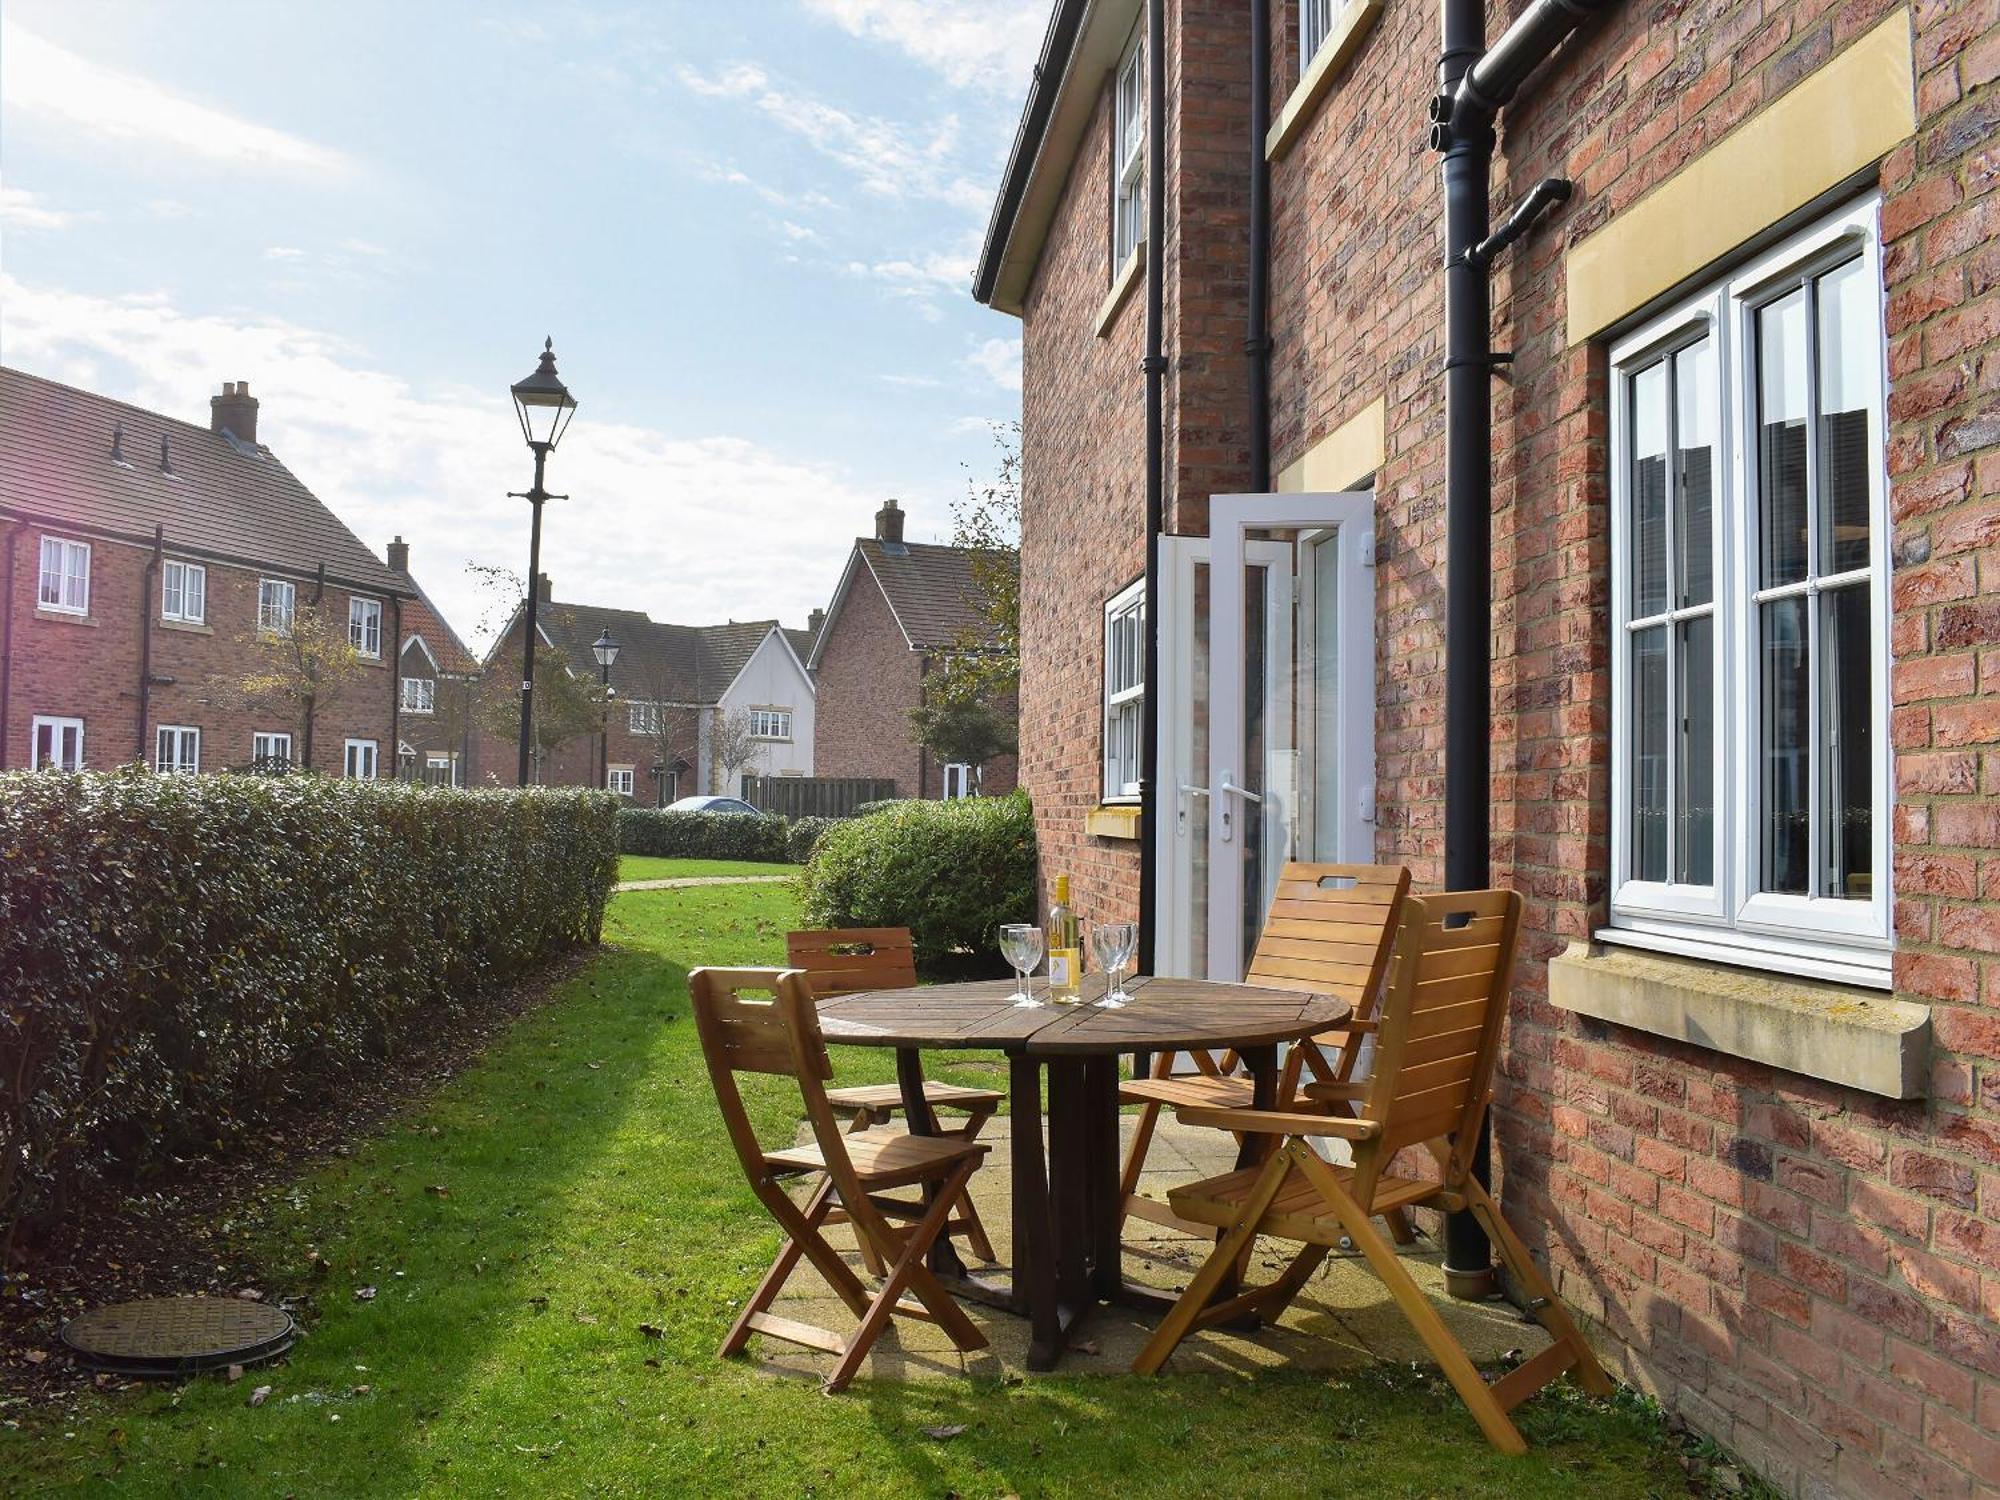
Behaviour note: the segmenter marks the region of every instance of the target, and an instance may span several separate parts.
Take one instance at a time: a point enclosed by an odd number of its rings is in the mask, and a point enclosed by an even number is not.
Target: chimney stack
[[[900,545],[903,541],[904,516],[896,500],[891,498],[886,500],[875,516],[875,534],[878,541]]]
[[[386,562],[390,570],[399,573],[407,574],[409,570],[409,546],[399,534],[386,548]]]
[[[246,445],[256,446],[259,402],[250,394],[248,381],[224,382],[221,395],[211,397],[211,430],[217,433],[227,433]]]
[[[539,574],[538,601],[542,603],[551,603],[553,598],[552,589],[552,582],[549,574],[545,572]]]
[[[807,627],[808,632],[816,638],[824,626],[825,612],[824,608],[814,608],[809,615]]]

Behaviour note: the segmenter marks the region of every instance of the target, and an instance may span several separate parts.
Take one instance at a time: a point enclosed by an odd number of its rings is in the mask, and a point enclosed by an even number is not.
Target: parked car
[[[759,810],[749,803],[739,798],[716,795],[699,795],[680,798],[668,806],[668,811],[740,814],[758,814]]]

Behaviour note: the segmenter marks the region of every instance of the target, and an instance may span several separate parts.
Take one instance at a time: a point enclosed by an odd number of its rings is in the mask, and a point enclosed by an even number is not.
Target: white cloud
[[[887,42],[960,87],[974,86],[1000,93],[1024,92],[1049,19],[1046,0],[828,0],[805,0],[806,8],[857,37]]]
[[[0,101],[10,110],[55,121],[77,133],[182,158],[202,159],[220,165],[325,176],[349,172],[353,161],[342,153],[171,92],[145,78],[91,61],[8,22],[0,22]]]
[[[80,216],[73,212],[50,207],[38,194],[22,189],[0,185],[0,227],[10,230],[62,230],[77,222]]]
[[[266,259],[277,261],[299,260],[305,258],[306,252],[298,247],[280,245],[268,246],[263,253]]]
[[[463,567],[469,559],[525,571],[529,513],[506,492],[525,488],[531,464],[501,393],[410,380],[373,367],[365,354],[333,336],[278,319],[241,320],[184,313],[163,298],[101,298],[31,286],[0,274],[1,334],[12,365],[205,424],[208,398],[223,379],[248,379],[262,403],[259,437],[375,551],[399,533],[411,543],[415,572],[461,632],[475,631],[485,606]],[[579,418],[551,463],[550,486],[576,498],[551,502],[545,517],[543,560],[561,600],[639,608],[679,624],[776,616],[797,624],[829,595],[853,537],[880,501],[834,467],[727,435],[687,436],[595,417],[587,386]],[[936,515],[912,516],[913,530],[943,521],[941,502]],[[536,340],[523,339],[520,363],[525,369]]]
[[[996,337],[985,340],[966,359],[966,364],[983,374],[996,386],[1018,393],[1022,388],[1020,338],[1016,336],[1011,338]]]

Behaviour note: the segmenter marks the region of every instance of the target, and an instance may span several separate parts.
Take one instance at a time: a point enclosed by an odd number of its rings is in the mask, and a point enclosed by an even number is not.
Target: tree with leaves
[[[538,782],[555,753],[582,736],[600,733],[606,700],[600,681],[573,672],[560,652],[538,648],[530,747],[533,776]],[[509,661],[495,658],[481,680],[472,710],[482,729],[504,742],[517,741],[521,725],[520,675]],[[520,575],[502,567],[474,564],[467,567],[486,596],[481,631],[504,636],[525,596]],[[550,610],[543,616],[553,628],[574,624],[563,610]]]
[[[995,423],[992,432],[998,453],[996,473],[983,482],[968,477],[966,497],[954,504],[952,546],[971,552],[974,619],[964,628],[926,681],[926,706],[983,705],[994,719],[1000,719],[999,705],[1017,693],[1020,668],[1020,580],[1019,549],[1021,522],[1019,423]]]
[[[983,701],[955,699],[930,700],[910,712],[918,743],[944,764],[964,763],[972,767],[974,785],[978,783],[985,763],[999,756],[1015,753],[1018,747],[1016,725]]]
[[[757,762],[761,747],[753,733],[750,713],[741,709],[725,712],[718,708],[710,719],[709,750],[714,789],[722,795],[739,796],[737,775]]]
[[[316,717],[344,699],[364,669],[365,657],[351,642],[346,621],[317,601],[295,606],[287,630],[260,629],[239,641],[251,650],[252,667],[238,677],[212,679],[221,698],[233,705],[286,716],[296,728],[300,750],[298,766],[311,766]]]

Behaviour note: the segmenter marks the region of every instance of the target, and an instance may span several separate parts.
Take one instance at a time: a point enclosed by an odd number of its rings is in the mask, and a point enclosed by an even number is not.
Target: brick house
[[[398,656],[399,710],[396,775],[454,787],[470,785],[477,771],[473,756],[477,741],[475,708],[480,679],[480,663],[410,572],[408,544],[398,535],[384,550],[389,569],[411,593],[402,611],[402,632]]]
[[[1994,193],[2000,30],[1990,4],[1697,0],[1685,6],[1605,5],[1501,112],[1490,187],[1496,219],[1549,176],[1574,184],[1569,202],[1492,263],[1492,346],[1512,355],[1492,384],[1492,874],[1529,903],[1494,1121],[1503,1199],[1615,1366],[1793,1495],[2000,1495],[2000,341],[2000,197]],[[1034,795],[1044,873],[1071,871],[1084,915],[1137,912],[1140,787],[1157,782],[1156,961],[1163,970],[1233,974],[1287,855],[1408,862],[1422,890],[1444,879],[1446,527],[1444,209],[1424,111],[1439,85],[1436,6],[1269,4],[1268,109],[1254,121],[1251,6],[1165,0],[1163,236],[1147,244],[1144,5],[1057,6],[974,284],[980,300],[1020,318],[1023,338],[1023,783]],[[1158,682],[1145,679],[1147,278],[1159,278],[1163,363]],[[1258,175],[1268,183],[1269,260],[1253,262]],[[1158,766],[1137,762],[1147,709],[1159,714]],[[1261,274],[1269,313],[1253,328],[1249,292]]]
[[[206,429],[12,369],[0,369],[0,595],[0,769],[54,765],[103,769],[137,760],[161,770],[215,770],[276,761],[363,779],[392,776],[402,714],[395,648],[413,632],[440,642],[450,635],[407,573],[387,567],[257,439],[258,402],[245,382],[224,384]],[[269,669],[270,655],[258,642],[287,635],[299,609],[313,604],[360,652],[361,670],[311,713],[245,693],[243,679]]]
[[[904,541],[904,513],[892,498],[875,514],[875,535],[856,539],[830,603],[808,664],[820,686],[820,712],[812,774],[825,778],[865,778],[894,781],[900,797],[929,798],[1004,794],[1016,786],[1016,757],[1007,754],[986,763],[975,782],[969,766],[944,764],[918,746],[909,715],[922,702],[923,682],[945,655],[984,635],[973,553],[966,548]]]
[[[767,620],[694,627],[656,622],[644,612],[556,602],[546,574],[538,613],[537,683],[545,671],[564,670],[595,684],[602,676],[591,646],[606,631],[620,646],[608,677],[615,697],[605,716],[606,735],[580,735],[556,747],[537,779],[544,785],[598,785],[601,757],[607,786],[643,804],[665,806],[681,797],[709,793],[740,795],[742,775],[809,775],[814,756],[816,687],[805,665],[813,633]],[[502,785],[514,785],[518,766],[518,746],[487,733],[479,736],[481,776]],[[486,656],[486,671],[511,684],[518,679],[523,623],[518,612]],[[729,737],[740,760],[732,769],[720,741]]]

